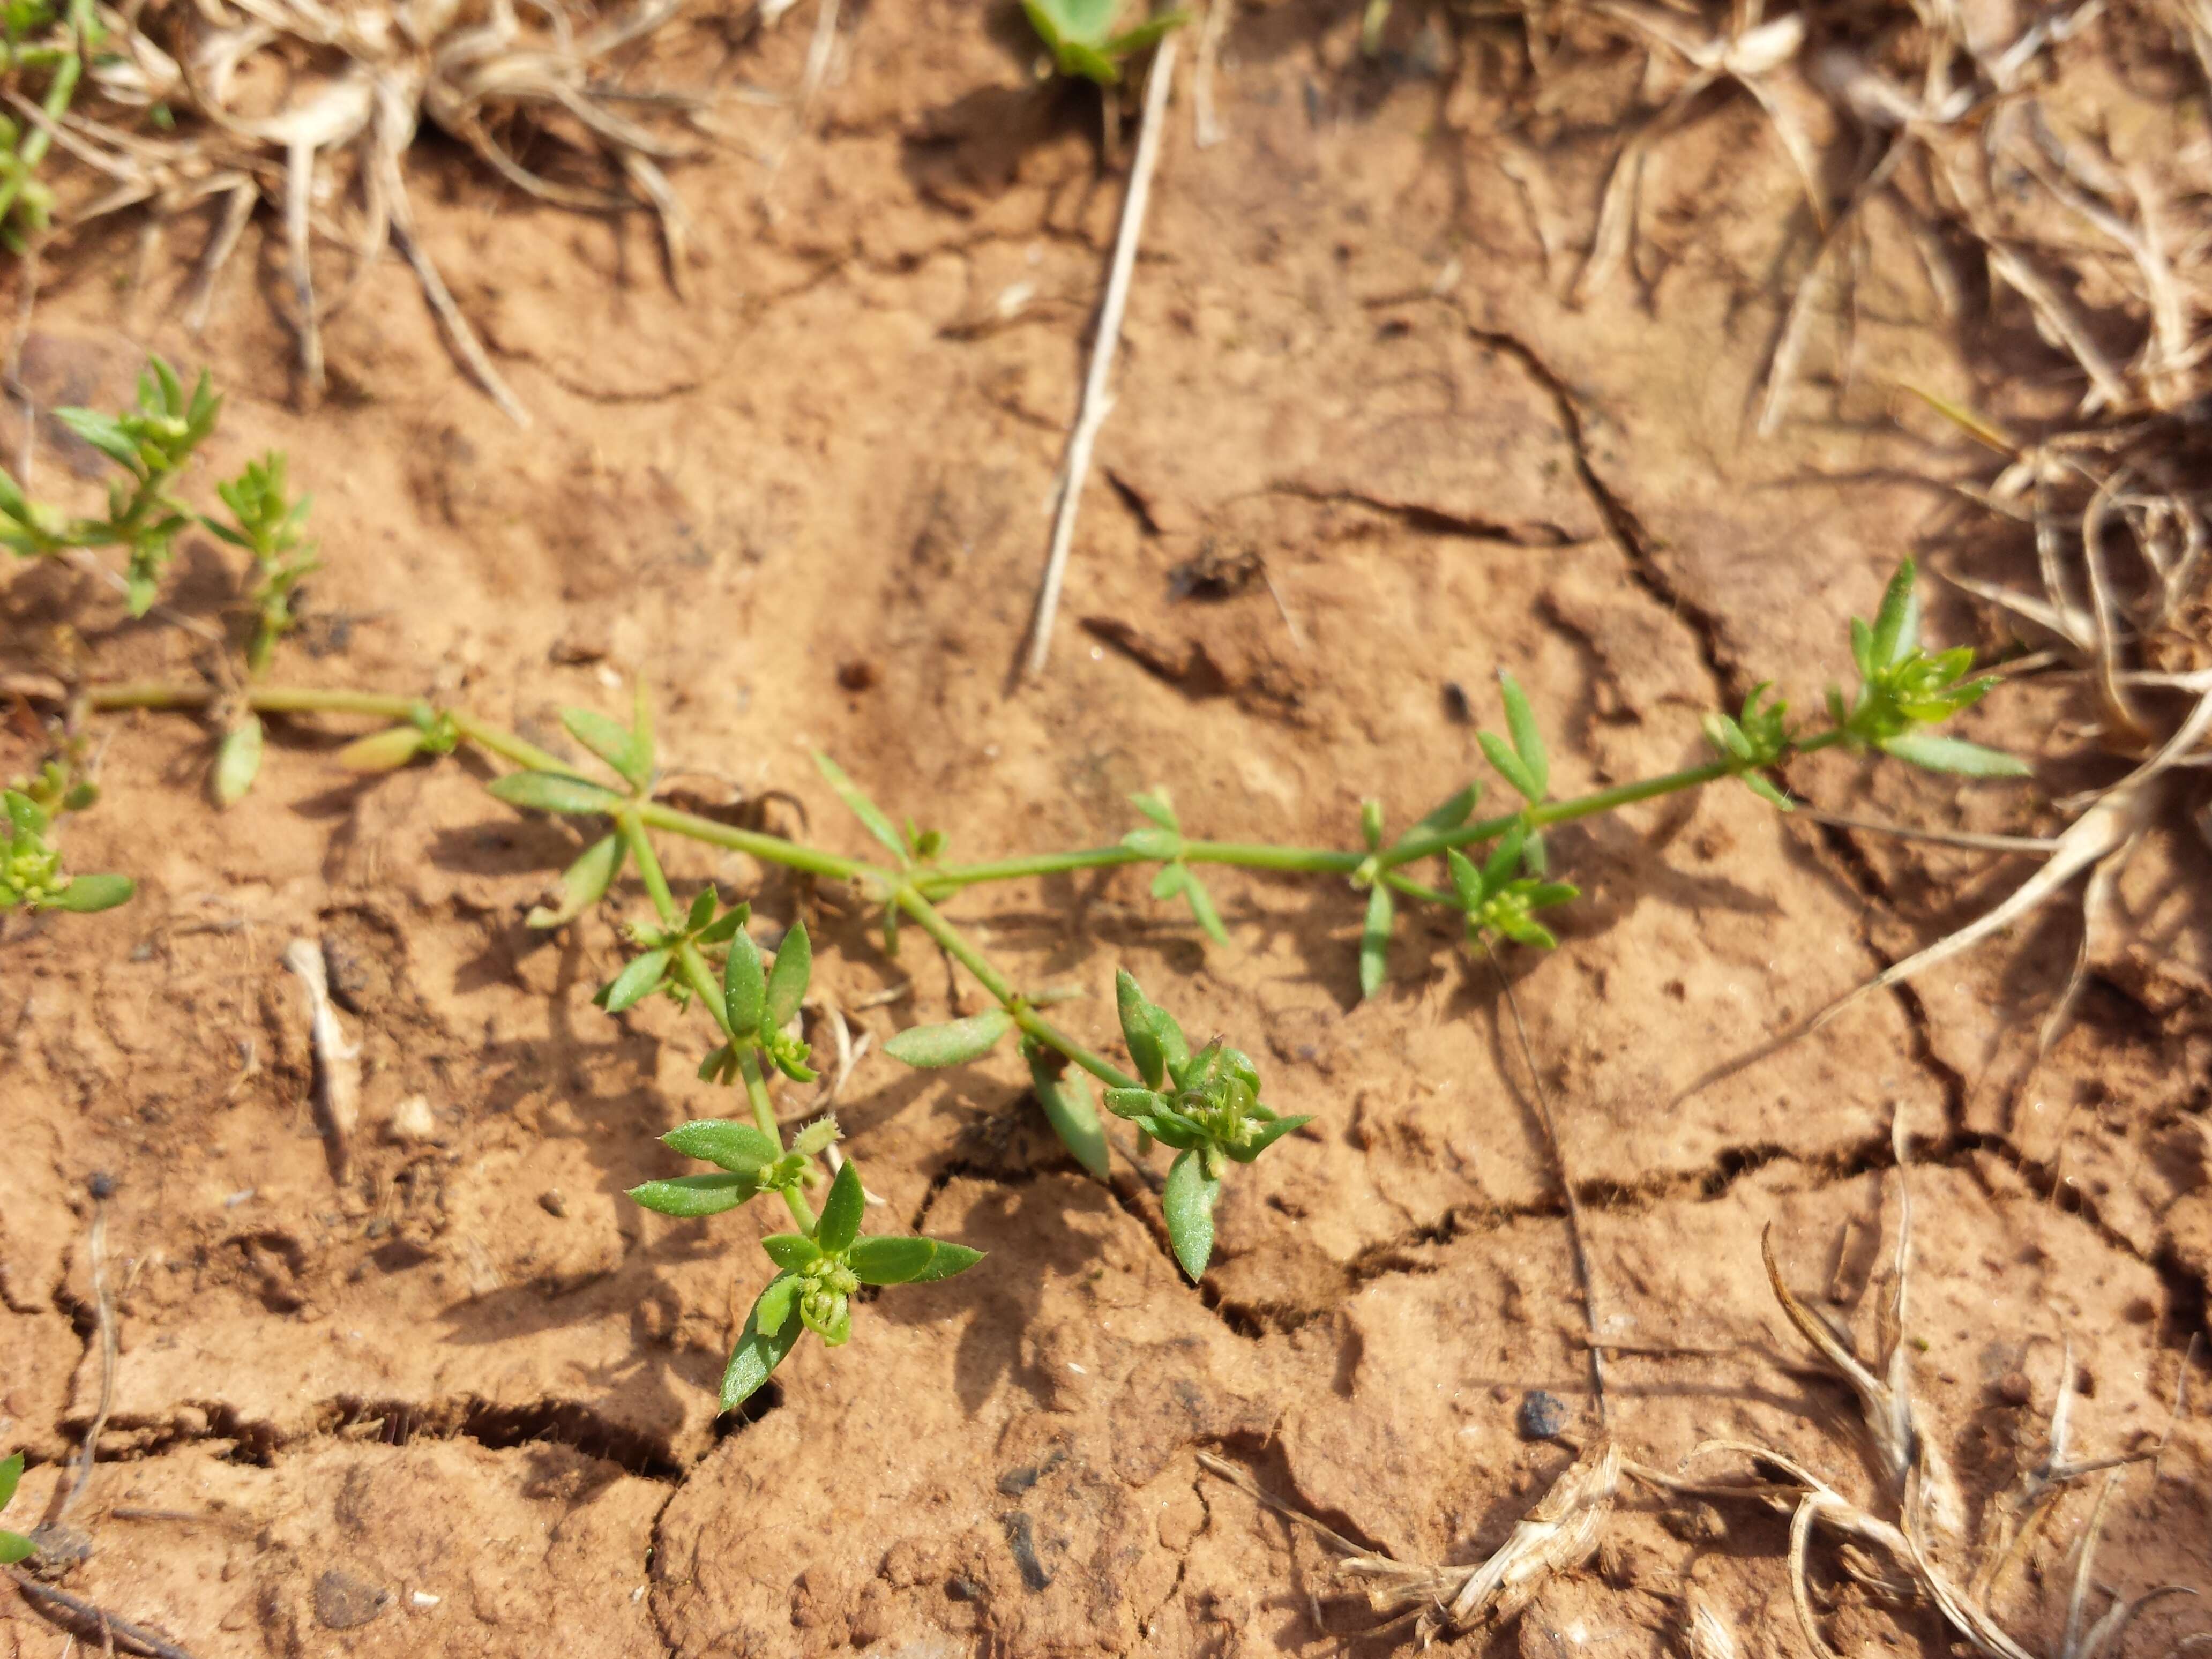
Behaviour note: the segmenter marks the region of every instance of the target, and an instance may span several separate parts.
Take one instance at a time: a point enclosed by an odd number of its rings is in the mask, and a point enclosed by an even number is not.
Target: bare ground
[[[199,743],[177,717],[131,717],[104,752],[105,801],[73,830],[76,861],[137,872],[132,905],[88,920],[10,924],[0,959],[0,1441],[33,1459],[17,1513],[37,1516],[94,1411],[100,1380],[85,1245],[88,1176],[111,1172],[121,1363],[69,1586],[212,1655],[434,1653],[925,1655],[1318,1651],[1363,1618],[1328,1589],[1310,1542],[1195,1464],[1223,1449],[1338,1529],[1410,1559],[1471,1560],[1494,1547],[1569,1455],[1523,1442],[1523,1392],[1585,1399],[1580,1310],[1553,1179],[1488,975],[1437,925],[1401,940],[1380,997],[1356,1000],[1357,899],[1331,885],[1224,876],[1230,948],[1210,949],[1128,878],[1026,884],[963,899],[957,913],[1018,979],[1092,992],[1074,1029],[1103,1042],[1111,1004],[1097,994],[1126,963],[1182,1014],[1261,1058],[1277,1108],[1317,1120],[1231,1183],[1215,1267],[1199,1290],[1181,1280],[1140,1182],[1086,1180],[1037,1124],[1011,1060],[928,1077],[864,1059],[841,1109],[883,1215],[994,1252],[963,1279],[864,1308],[835,1355],[803,1346],[747,1421],[716,1420],[721,1357],[759,1279],[765,1221],[672,1224],[621,1195],[672,1162],[653,1137],[709,1107],[696,1036],[657,1003],[611,1021],[589,1002],[619,957],[611,912],[549,939],[521,922],[574,847],[501,807],[456,763],[360,784],[338,773],[327,732],[279,732],[245,805],[216,817],[198,795]],[[2011,319],[1960,344],[1897,226],[1874,226],[1859,368],[1820,363],[1771,441],[1749,432],[1785,293],[1809,231],[1793,173],[1753,108],[1724,102],[1667,142],[1639,264],[1578,310],[1562,299],[1613,140],[1603,111],[1567,111],[1540,149],[1510,117],[1495,46],[1425,31],[1381,68],[1354,52],[1358,19],[1294,3],[1244,20],[1221,83],[1225,142],[1199,149],[1179,107],[1132,304],[1118,398],[1086,501],[1053,672],[1008,694],[1118,194],[1077,96],[1039,88],[969,7],[872,8],[773,181],[732,155],[681,177],[705,258],[680,301],[644,221],[580,219],[503,195],[457,152],[422,161],[425,234],[537,427],[519,432],[457,376],[404,270],[392,262],[328,329],[332,393],[302,412],[288,340],[243,277],[197,346],[160,321],[161,292],[119,302],[97,244],[40,310],[24,372],[49,402],[119,395],[144,344],[215,365],[232,398],[215,472],[268,446],[313,490],[330,566],[283,671],[296,683],[428,690],[558,743],[557,708],[621,708],[642,676],[661,708],[664,745],[714,801],[796,794],[817,837],[855,841],[805,752],[816,744],[968,856],[1092,843],[1127,828],[1126,793],[1164,785],[1197,832],[1346,843],[1378,794],[1401,823],[1482,769],[1455,687],[1486,718],[1500,665],[1526,684],[1553,734],[1562,792],[1685,763],[1698,716],[1765,679],[1808,708],[1847,667],[1844,623],[1904,553],[1934,544],[1957,511],[1929,483],[1971,464],[1936,422],[1894,421],[1891,380],[2031,405],[2052,368]],[[1669,1468],[1698,1442],[1737,1437],[1789,1450],[1849,1489],[1870,1490],[1844,1395],[1808,1367],[1777,1314],[1758,1260],[1769,1223],[1799,1291],[1869,1334],[1882,1229],[1896,1222],[1887,1125],[1916,1138],[1917,1372],[1975,1512],[2033,1455],[2070,1344],[2084,1455],[2134,1450],[2160,1433],[2212,1273],[2205,851],[2181,833],[2148,842],[2124,880],[2082,1019],[2037,1063],[2034,1030],[2063,977],[2075,925],[2061,913],[1896,995],[1871,999],[1806,1042],[1704,1080],[2004,890],[2017,866],[1782,820],[1746,793],[1716,790],[1558,838],[1553,857],[1588,892],[1561,950],[1512,966],[1589,1207],[1601,1328],[1611,1340],[1713,1352],[1616,1358],[1616,1425],[1644,1461]],[[1752,1653],[1806,1653],[1785,1585],[1783,1522],[1752,1512],[1692,1518],[1632,1502],[1605,1550],[1491,1646],[1656,1651],[1694,1587]],[[1992,700],[1967,728],[2045,765],[2036,787],[1958,786],[1825,757],[1791,781],[1813,800],[1925,823],[2038,832],[2113,765],[2085,746],[2081,708],[2047,683]],[[817,984],[843,1006],[912,977],[908,1000],[854,1017],[878,1038],[972,1007],[933,953],[894,960],[843,895],[676,849],[675,871],[805,911],[826,945]],[[427,1145],[375,1142],[335,1185],[308,1110],[310,1060],[285,942],[324,940],[363,1043],[372,1127],[426,1095],[439,1126]],[[2118,1591],[2202,1582],[2211,1518],[2203,1407],[2122,1490],[2100,1575]],[[101,677],[190,676],[191,643],[42,572],[5,590],[9,654],[27,665],[94,663]],[[1927,1612],[1845,1579],[1820,1586],[1838,1645],[1945,1650]],[[2054,1646],[2078,1497],[1999,1607],[2038,1652]],[[1170,571],[1203,551],[1261,557],[1297,634],[1257,584],[1217,602],[1170,598]],[[765,37],[744,71],[797,80],[804,30]],[[11,1656],[61,1639],[18,1604],[0,1609]],[[211,546],[185,559],[180,605],[225,591]],[[2166,1603],[2130,1639],[2157,1650],[2200,1614]],[[1963,605],[1934,607],[1946,638],[1994,640]]]

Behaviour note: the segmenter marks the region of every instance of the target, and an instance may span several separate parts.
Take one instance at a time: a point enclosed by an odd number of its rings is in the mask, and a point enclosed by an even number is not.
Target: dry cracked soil
[[[1273,1104],[1309,1127],[1229,1183],[1205,1281],[1185,1282],[1145,1177],[1088,1178],[1043,1128],[1011,1054],[949,1073],[908,1073],[875,1051],[896,1029],[982,1006],[911,935],[887,958],[866,912],[739,854],[672,846],[672,872],[818,935],[817,991],[872,1037],[839,1102],[876,1230],[923,1228],[990,1252],[968,1275],[861,1306],[852,1342],[804,1345],[746,1412],[718,1418],[716,1381],[765,1269],[764,1207],[672,1222],[623,1190],[678,1172],[654,1139],[716,1108],[696,1023],[664,1001],[611,1018],[591,1004],[621,957],[628,884],[603,910],[549,936],[522,921],[579,842],[560,823],[518,815],[459,762],[365,781],[337,770],[343,721],[274,727],[263,778],[242,805],[205,805],[204,733],[175,714],[101,726],[104,798],[70,842],[78,866],[139,876],[130,906],[93,918],[11,919],[0,939],[0,1443],[30,1457],[18,1524],[50,1514],[103,1382],[88,1247],[95,1171],[120,1352],[65,1584],[202,1658],[232,1655],[1224,1655],[1330,1651],[1369,1620],[1306,1533],[1204,1472],[1202,1449],[1361,1543],[1409,1561],[1479,1560],[1569,1459],[1516,1426],[1524,1395],[1545,1389],[1584,1425],[1591,1406],[1560,1191],[1492,972],[1441,921],[1401,929],[1386,985],[1358,997],[1358,896],[1335,883],[1221,872],[1229,945],[1118,873],[978,890],[951,908],[1022,983],[1090,993],[1060,1011],[1087,1042],[1112,1041],[1111,974],[1126,963],[1195,1031],[1230,1034],[1258,1058]],[[2043,398],[2051,358],[2014,318],[2002,357],[1943,313],[1899,223],[1871,219],[1851,355],[1832,331],[1778,434],[1750,432],[1787,285],[1808,232],[1795,173],[1754,103],[1719,100],[1669,136],[1635,266],[1577,307],[1564,299],[1635,94],[1625,61],[1595,64],[1533,131],[1494,33],[1408,22],[1378,63],[1358,52],[1358,17],[1305,3],[1249,8],[1216,88],[1224,136],[1194,143],[1185,101],[1166,146],[1052,662],[1042,684],[1010,690],[1084,365],[1121,175],[1102,161],[1095,95],[1041,84],[975,6],[927,0],[849,14],[805,129],[773,173],[741,145],[678,170],[701,255],[684,295],[644,219],[578,216],[518,198],[455,147],[414,162],[425,237],[535,421],[525,432],[468,386],[396,260],[329,326],[330,392],[309,409],[268,301],[279,233],[187,339],[153,290],[118,298],[123,240],[58,256],[21,357],[42,403],[112,401],[145,349],[213,366],[230,392],[204,477],[271,446],[314,493],[327,566],[277,672],[289,683],[430,691],[553,746],[567,705],[622,713],[641,679],[657,705],[672,782],[712,808],[863,848],[808,759],[831,751],[890,811],[942,829],[966,858],[1109,842],[1164,786],[1196,834],[1348,845],[1376,796],[1403,823],[1472,776],[1509,665],[1550,732],[1562,794],[1664,771],[1701,757],[1698,715],[1771,680],[1802,708],[1846,672],[1845,629],[1902,555],[1942,546],[1978,461],[1941,422],[1899,413],[1901,379],[1966,401]],[[1730,1068],[1851,986],[1985,908],[2028,867],[1987,853],[1786,820],[1740,788],[1639,805],[1556,836],[1551,857],[1586,893],[1559,950],[1505,962],[1585,1214],[1614,1428],[1635,1456],[1670,1469],[1700,1442],[1757,1440],[1864,1496],[1875,1490],[1847,1394],[1808,1360],[1765,1280],[1759,1240],[1802,1294],[1872,1341],[1900,1199],[1890,1125],[1913,1146],[1915,1277],[1907,1341],[1926,1420],[1958,1470],[1971,1513],[2033,1460],[2061,1389],[2085,1456],[2142,1449],[2164,1432],[2212,1277],[2208,860],[2201,842],[2161,828],[2120,875],[2079,1019],[2046,1055],[2042,1012],[2066,977],[2078,914],[2065,905],[1802,1040]],[[1626,1499],[1597,1559],[1465,1647],[1549,1659],[1671,1651],[1694,1592],[1753,1654],[1808,1656],[1784,1572],[1787,1520]],[[2034,758],[2025,784],[1960,783],[1838,754],[1798,764],[1790,782],[1844,811],[1981,831],[2043,833],[2057,800],[2112,776],[2070,681],[2029,681],[1977,709],[1967,733]],[[54,572],[15,574],[0,605],[9,662],[27,672],[189,678],[191,637]],[[2106,1516],[2098,1578],[2118,1594],[2203,1585],[2212,1418],[2194,1401]],[[318,941],[363,1054],[363,1131],[343,1183],[322,1144],[295,937]],[[1814,1589],[1829,1633],[1848,1652],[1956,1650],[1927,1608],[1824,1566]],[[2070,1499],[2002,1592],[2000,1613],[2033,1652],[2053,1650],[2088,1493]],[[753,37],[739,67],[763,85],[795,84],[809,27]],[[230,576],[211,543],[188,539],[180,609],[219,605]],[[2203,1620],[2185,1599],[2146,1613],[2131,1650],[2155,1653]],[[1988,617],[1930,588],[1934,633],[2002,645]],[[64,1640],[11,1594],[0,1641],[16,1657]],[[44,441],[41,479],[88,489],[83,457]],[[674,74],[714,32],[699,21],[663,48]]]

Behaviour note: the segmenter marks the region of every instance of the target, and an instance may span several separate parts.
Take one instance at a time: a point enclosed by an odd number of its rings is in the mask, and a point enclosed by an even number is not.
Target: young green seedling
[[[1188,20],[1188,11],[1177,9],[1152,16],[1127,29],[1116,32],[1114,26],[1125,9],[1125,0],[1022,0],[1024,13],[1060,74],[1110,86],[1121,79],[1122,64],[1128,57],[1148,48]]]
[[[50,835],[55,813],[24,791],[11,788],[0,793],[0,912],[17,908],[88,913],[114,908],[130,899],[136,887],[129,878],[118,874],[74,875],[68,873]]]

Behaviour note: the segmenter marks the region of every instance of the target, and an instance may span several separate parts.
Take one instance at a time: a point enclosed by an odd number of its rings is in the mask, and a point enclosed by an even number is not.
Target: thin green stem
[[[782,1140],[757,1050],[748,1046],[738,1050],[738,1066],[757,1126],[782,1146]],[[787,1206],[802,1231],[811,1237],[817,1220],[809,1203],[793,1185],[781,1189]]]
[[[708,1012],[726,1042],[736,1042],[723,1001],[721,987],[716,982],[708,963],[696,946],[687,942],[678,948],[677,959],[684,981]],[[785,1145],[755,1048],[748,1044],[736,1047],[738,1066],[756,1126],[781,1149]],[[787,1207],[801,1230],[811,1235],[816,1224],[811,1206],[794,1188],[781,1188]]]
[[[1014,1019],[1022,1031],[1054,1048],[1111,1087],[1133,1088],[1143,1086],[1140,1080],[1123,1072],[1044,1019],[967,939],[909,883],[900,883],[889,896],[930,938],[970,973]]]
[[[635,812],[625,810],[616,818],[625,843],[637,864],[643,884],[664,926],[673,927],[681,915],[650,839]],[[719,991],[714,991],[709,1000],[719,1005]],[[690,957],[695,954],[686,948],[687,969]]]

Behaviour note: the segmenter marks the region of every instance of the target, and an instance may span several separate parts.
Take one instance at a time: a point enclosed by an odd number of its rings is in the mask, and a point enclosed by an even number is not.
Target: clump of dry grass
[[[257,203],[268,202],[283,218],[301,367],[311,387],[323,384],[322,322],[350,300],[387,246],[405,257],[458,356],[481,386],[518,422],[529,417],[496,371],[418,236],[405,160],[424,120],[464,142],[505,180],[537,198],[582,211],[652,210],[661,226],[672,279],[681,284],[689,254],[687,217],[662,164],[692,151],[688,137],[667,129],[704,107],[699,94],[629,86],[624,64],[678,13],[679,0],[647,0],[607,18],[582,18],[558,0],[161,0],[102,18],[119,49],[94,64],[78,107],[56,124],[12,91],[9,100],[107,185],[65,216],[78,225],[136,206],[148,209],[147,251],[169,221],[204,203],[216,202],[217,217],[185,302],[185,322],[197,329]],[[334,295],[319,295],[313,253],[318,240],[342,248],[349,265]],[[568,162],[526,165],[519,144],[526,137],[600,173],[600,183],[579,182]]]

